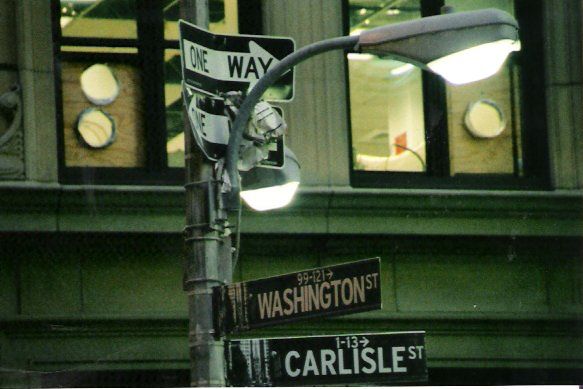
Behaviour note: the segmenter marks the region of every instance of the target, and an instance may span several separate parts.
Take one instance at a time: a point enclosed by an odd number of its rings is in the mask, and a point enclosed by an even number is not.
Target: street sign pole
[[[191,386],[225,386],[224,374],[225,368],[224,345],[213,326],[214,310],[212,288],[232,282],[231,254],[232,246],[229,234],[228,216],[222,198],[223,166],[219,161],[224,156],[230,135],[228,118],[225,114],[225,96],[238,92],[244,94],[276,63],[294,51],[294,41],[288,38],[241,35],[235,36],[214,34],[208,31],[208,0],[180,0],[181,19],[179,23],[184,102],[186,194],[187,205],[185,234],[186,248],[186,264],[184,278],[184,288],[188,295],[189,313],[189,345],[191,365]],[[288,101],[293,97],[293,72],[289,71],[273,93],[265,96]],[[278,150],[283,152],[283,144],[278,144]]]
[[[188,296],[189,335],[188,334],[191,378],[191,386],[220,387],[225,386],[224,369],[225,365],[223,341],[214,338],[213,321],[212,288],[231,280],[231,242],[229,237],[224,235],[219,228],[213,225],[220,211],[217,202],[216,188],[217,182],[213,165],[196,146],[190,126],[186,109],[183,115],[184,119],[186,188],[186,222],[185,233],[186,249],[185,268],[183,286]],[[180,0],[180,8],[181,18],[204,28],[208,27],[209,16],[208,0]]]

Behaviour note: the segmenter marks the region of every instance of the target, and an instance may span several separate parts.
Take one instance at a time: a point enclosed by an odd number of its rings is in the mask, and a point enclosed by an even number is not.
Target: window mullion
[[[447,114],[447,99],[445,83],[441,77],[426,71],[423,75],[423,87],[424,113],[426,133],[426,155],[427,173],[429,176],[446,177],[450,176],[450,167]],[[441,8],[444,4],[444,0],[421,0],[421,13],[422,17],[437,15],[441,13]]]
[[[167,154],[166,149],[166,133],[164,87],[164,32],[162,3],[157,0],[140,0],[138,4],[137,22],[139,46],[139,53],[142,65],[142,74],[144,89],[144,99],[143,104],[145,124],[147,159],[148,170],[152,172],[162,172],[166,167]]]
[[[424,72],[423,77],[424,114],[426,133],[426,154],[427,174],[431,176],[444,177],[449,176],[450,172],[449,146],[448,137],[447,105],[446,90],[444,82],[439,76],[428,72]]]

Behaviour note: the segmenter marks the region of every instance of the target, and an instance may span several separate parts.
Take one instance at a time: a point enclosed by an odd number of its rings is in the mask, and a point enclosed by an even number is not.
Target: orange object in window
[[[407,132],[403,132],[403,133],[395,137],[395,145],[396,155],[398,155],[402,153],[407,150]]]

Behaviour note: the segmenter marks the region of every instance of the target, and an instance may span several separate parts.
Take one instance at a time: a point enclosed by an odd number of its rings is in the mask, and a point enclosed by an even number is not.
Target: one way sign
[[[214,34],[182,20],[179,21],[183,80],[189,86],[201,92],[215,96],[232,91],[247,92],[271,68],[283,58],[293,52],[295,48],[294,41],[289,38],[243,35],[222,35]],[[265,100],[280,101],[290,101],[293,97],[293,69],[282,76],[263,96]]]

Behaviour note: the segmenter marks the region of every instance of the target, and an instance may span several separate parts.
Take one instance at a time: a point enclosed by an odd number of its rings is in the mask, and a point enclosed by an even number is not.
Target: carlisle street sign
[[[234,386],[295,386],[369,384],[416,384],[428,382],[424,332],[399,332],[393,333],[354,334],[341,335],[255,339],[228,340],[225,346],[226,354],[228,384]]]
[[[235,333],[261,327],[315,317],[339,315],[367,311],[381,308],[380,265],[380,258],[374,258],[276,276],[262,279],[236,283],[213,288],[215,303],[217,313],[215,320],[217,333]]]
[[[219,96],[223,93],[235,91],[247,92],[265,73],[282,59],[293,52],[295,48],[294,42],[291,38],[245,35],[222,35],[214,34],[180,19],[179,24],[183,79],[186,84],[201,92],[215,96]],[[290,101],[293,97],[293,69],[280,78],[263,96],[267,100]]]

